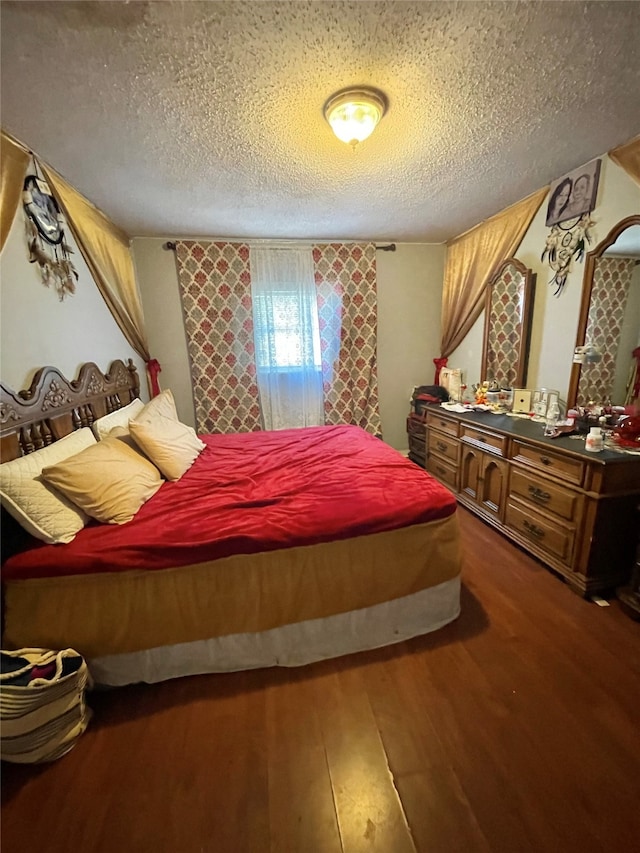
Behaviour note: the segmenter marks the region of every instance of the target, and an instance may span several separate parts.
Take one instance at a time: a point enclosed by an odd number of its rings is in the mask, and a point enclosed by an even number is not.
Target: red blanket
[[[168,482],[142,507],[131,522],[118,526],[92,522],[67,545],[34,544],[30,549],[9,559],[3,569],[3,580],[143,569],[158,569],[204,562],[221,557],[313,544],[379,532],[447,517],[455,511],[456,499],[443,485],[384,443],[355,426],[332,426],[281,431],[201,436],[207,445],[189,471],[177,482]]]

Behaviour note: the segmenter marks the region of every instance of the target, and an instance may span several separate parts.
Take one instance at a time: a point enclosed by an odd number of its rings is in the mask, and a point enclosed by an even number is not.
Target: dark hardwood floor
[[[314,853],[405,853],[557,853],[638,850],[640,835],[640,626],[625,615],[615,601],[606,609],[580,599],[558,578],[464,510],[460,510],[465,546],[462,610],[459,620],[436,633],[388,648],[292,670],[267,670],[189,678],[90,694],[93,722],[73,751],[54,764],[28,767],[3,764],[2,853]]]

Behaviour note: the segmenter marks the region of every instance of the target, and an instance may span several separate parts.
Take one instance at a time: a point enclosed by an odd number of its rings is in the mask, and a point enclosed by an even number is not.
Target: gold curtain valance
[[[71,232],[99,290],[118,326],[132,348],[147,364],[152,395],[158,391],[157,378],[159,364],[150,358],[141,303],[127,234],[110,221],[108,217],[86,199],[56,171],[3,130],[1,134],[2,155],[0,213],[3,246],[21,200],[21,194],[27,168],[32,157],[41,169],[60,208],[64,213]]]
[[[636,183],[640,184],[640,135],[628,142],[609,151],[608,156],[618,165],[622,168],[634,179]]]
[[[72,233],[99,290],[123,334],[131,346],[146,363],[150,358],[144,325],[144,321],[127,234],[111,222],[103,213],[84,197],[50,166],[38,161],[41,168],[66,218]]]
[[[483,309],[486,284],[503,260],[514,255],[548,191],[545,187],[481,223],[448,243],[443,288],[441,358],[448,357],[464,339]]]
[[[0,139],[0,251],[2,250],[21,201],[23,185],[26,171],[31,155],[18,143],[2,131]]]

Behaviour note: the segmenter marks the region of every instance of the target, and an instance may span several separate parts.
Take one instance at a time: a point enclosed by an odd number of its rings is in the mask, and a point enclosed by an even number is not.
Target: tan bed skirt
[[[445,519],[348,540],[250,555],[240,555],[202,564],[151,572],[135,571],[6,582],[5,589],[5,621],[4,648],[39,647],[56,649],[74,648],[106,675],[91,672],[99,683],[125,683],[138,680],[159,680],[197,671],[220,671],[278,664],[288,665],[382,645],[434,629],[457,617],[459,610],[459,579],[461,554],[456,514]],[[279,644],[295,626],[301,626],[294,643],[312,635],[316,651],[297,649],[299,660],[289,664]],[[393,632],[383,642],[375,642],[384,635],[391,603],[396,601]],[[358,611],[363,622],[357,632],[361,639],[347,637]],[[262,658],[259,652],[262,639],[269,645],[275,639],[276,645]],[[161,675],[171,651],[175,660],[169,674]],[[344,651],[336,640],[335,632],[346,631]],[[403,632],[402,619],[410,612],[410,633]],[[429,597],[438,603],[433,614],[427,614]],[[203,670],[193,659],[196,652],[203,657]],[[120,681],[118,662],[127,663]],[[326,630],[331,638],[329,647],[321,636]],[[371,636],[374,615],[379,623]],[[233,654],[240,643],[244,651]]]

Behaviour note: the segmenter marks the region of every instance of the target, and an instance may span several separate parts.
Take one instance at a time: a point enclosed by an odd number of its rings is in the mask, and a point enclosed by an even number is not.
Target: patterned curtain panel
[[[381,435],[378,395],[377,368],[377,309],[375,244],[342,244],[333,243],[313,246],[314,275],[317,288],[323,376],[325,424],[349,423],[357,425],[375,435]]]
[[[578,405],[586,405],[591,399],[597,403],[607,403],[613,395],[618,349],[635,261],[633,258],[601,257],[597,262],[594,272],[592,292],[585,341],[598,349],[603,357],[599,362],[584,364],[581,370],[577,401]]]
[[[262,429],[255,363],[249,257],[249,247],[242,243],[178,241],[176,247],[178,274],[191,369],[197,431],[203,433],[218,433],[254,431]]]

